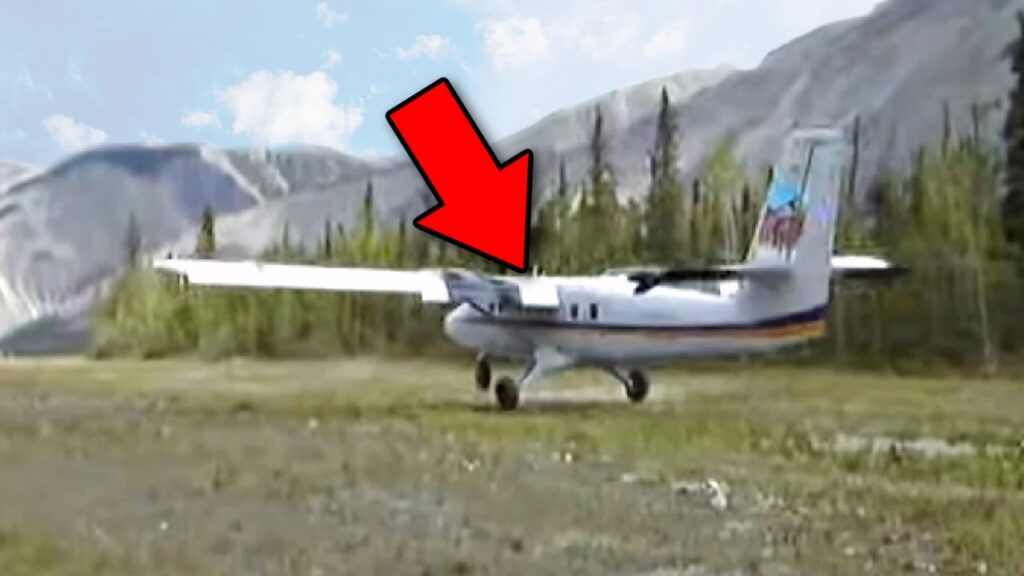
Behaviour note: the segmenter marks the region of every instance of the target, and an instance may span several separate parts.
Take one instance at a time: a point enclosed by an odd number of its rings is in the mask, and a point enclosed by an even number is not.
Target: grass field
[[[566,374],[527,394],[519,413],[497,413],[490,397],[473,391],[470,364],[365,359],[308,363],[16,361],[0,363],[0,575],[185,574],[686,574],[1024,574],[1024,381],[915,379],[803,369],[746,368],[655,373],[652,396],[645,405],[631,406],[609,376],[588,372]]]

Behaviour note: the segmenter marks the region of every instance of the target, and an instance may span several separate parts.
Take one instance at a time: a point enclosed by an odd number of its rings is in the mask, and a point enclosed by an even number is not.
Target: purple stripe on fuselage
[[[464,320],[479,323],[513,325],[517,327],[563,329],[585,329],[619,331],[663,331],[667,332],[680,331],[705,332],[710,333],[741,330],[779,328],[817,321],[824,318],[828,309],[828,305],[788,315],[760,320],[755,322],[708,325],[640,325],[603,323],[599,321],[553,319],[505,315],[501,316],[487,316],[469,317]]]

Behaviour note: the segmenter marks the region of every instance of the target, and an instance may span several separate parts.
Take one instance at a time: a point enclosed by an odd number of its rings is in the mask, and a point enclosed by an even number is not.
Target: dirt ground
[[[644,405],[630,406],[617,384],[603,373],[570,373],[526,394],[521,411],[510,415],[493,410],[491,397],[473,390],[471,365],[370,359],[305,363],[97,362],[70,360],[0,362],[0,574],[282,574],[287,575],[380,574],[830,574],[897,573],[1020,574],[1024,565],[1024,383],[1006,380],[918,379],[776,368],[654,372],[652,397]]]

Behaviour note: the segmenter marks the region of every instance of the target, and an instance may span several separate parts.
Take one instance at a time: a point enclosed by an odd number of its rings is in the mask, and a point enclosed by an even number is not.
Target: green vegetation
[[[115,576],[126,575],[130,572],[106,560],[92,555],[62,548],[44,539],[27,535],[22,532],[0,530],[0,568],[5,576]]]

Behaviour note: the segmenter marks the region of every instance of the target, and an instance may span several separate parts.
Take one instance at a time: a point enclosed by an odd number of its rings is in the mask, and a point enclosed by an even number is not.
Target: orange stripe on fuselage
[[[813,338],[823,336],[825,332],[825,320],[818,320],[802,323],[776,327],[723,329],[708,331],[698,329],[682,328],[677,330],[657,329],[648,330],[636,329],[626,331],[583,326],[568,328],[573,331],[577,330],[595,333],[604,336],[609,335],[656,340],[675,340],[680,339],[713,340],[747,339],[752,340],[783,340],[795,338]]]
[[[511,320],[491,320],[495,325],[510,329],[531,329],[589,333],[604,336],[612,336],[658,340],[697,339],[712,340],[735,339],[766,340],[765,341],[799,338],[815,338],[823,336],[826,330],[826,320],[819,319],[777,326],[757,327],[719,328],[710,330],[699,327],[654,327],[650,328],[636,327],[611,327],[596,325],[562,323],[554,324],[541,324]]]

